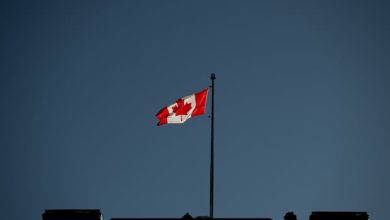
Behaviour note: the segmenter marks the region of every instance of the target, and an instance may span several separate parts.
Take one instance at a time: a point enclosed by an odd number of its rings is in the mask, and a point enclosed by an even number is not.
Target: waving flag
[[[183,123],[189,118],[201,115],[205,113],[207,98],[208,92],[208,88],[197,93],[178,99],[175,103],[161,109],[156,115],[159,120],[157,125],[160,126],[166,124],[174,123],[175,124],[179,123]]]

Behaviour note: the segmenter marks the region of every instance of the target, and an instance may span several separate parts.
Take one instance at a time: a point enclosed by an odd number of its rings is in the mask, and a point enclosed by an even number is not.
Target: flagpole
[[[214,73],[211,73],[210,80],[211,78],[212,83],[211,87],[212,93],[211,113],[211,139],[210,166],[210,218],[213,219],[214,193],[214,81],[216,78]]]

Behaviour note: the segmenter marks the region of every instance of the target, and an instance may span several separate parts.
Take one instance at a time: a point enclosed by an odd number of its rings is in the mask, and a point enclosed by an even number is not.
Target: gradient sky
[[[187,211],[193,216],[208,215],[210,121],[207,115],[191,119],[186,124],[157,127],[155,113],[180,97],[202,90],[210,84],[209,73],[216,72],[215,165],[215,217],[268,217],[278,220],[288,211],[294,211],[300,219],[308,219],[311,211],[367,211],[373,220],[387,220],[390,200],[390,3],[386,1],[334,1],[1,1],[0,6],[0,220],[39,219],[45,209],[80,208],[100,208],[106,219],[117,217],[182,217]]]

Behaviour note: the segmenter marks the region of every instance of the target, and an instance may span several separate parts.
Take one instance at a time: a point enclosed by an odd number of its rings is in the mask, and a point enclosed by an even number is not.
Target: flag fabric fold
[[[160,126],[166,124],[173,124],[184,123],[187,119],[204,114],[206,109],[207,98],[208,92],[208,88],[207,88],[199,92],[179,99],[174,103],[161,109],[156,115],[159,121],[157,125]]]

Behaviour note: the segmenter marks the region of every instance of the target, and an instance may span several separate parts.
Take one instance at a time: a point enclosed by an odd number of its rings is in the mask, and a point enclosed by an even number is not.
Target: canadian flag
[[[171,123],[177,124],[178,123],[183,123],[189,118],[201,115],[205,113],[207,98],[208,92],[208,88],[197,93],[178,99],[175,103],[161,109],[155,116],[159,119],[158,126]]]

